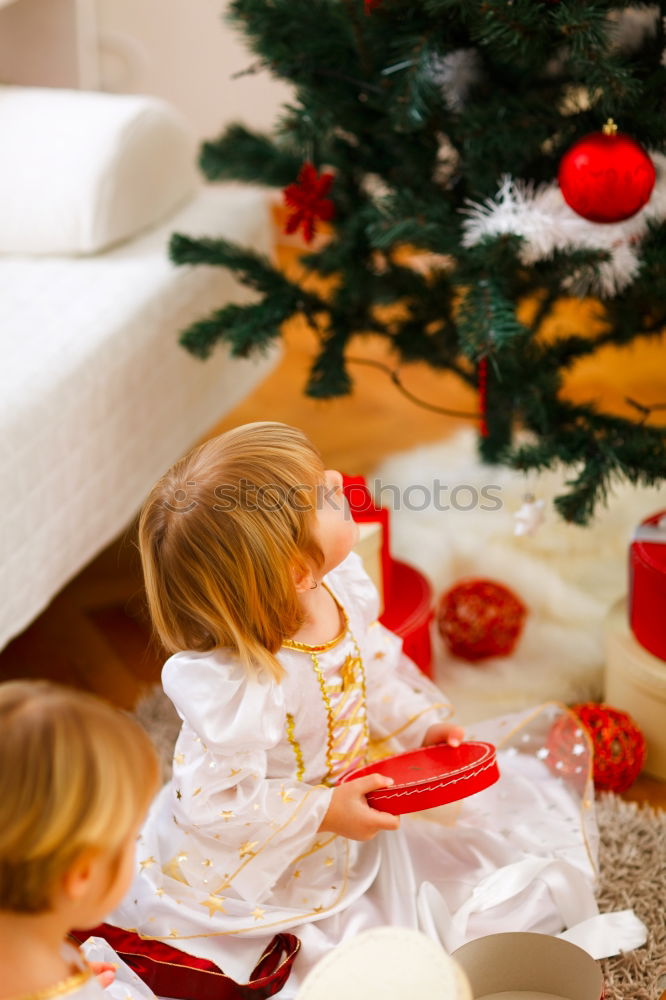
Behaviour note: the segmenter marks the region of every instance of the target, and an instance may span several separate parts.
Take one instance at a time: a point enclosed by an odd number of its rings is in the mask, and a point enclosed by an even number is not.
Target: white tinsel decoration
[[[463,109],[471,86],[479,80],[481,75],[481,60],[477,51],[471,48],[455,50],[444,56],[434,57],[430,61],[432,81],[441,88],[443,99],[449,110],[457,112]]]
[[[531,494],[524,494],[523,501],[521,507],[514,514],[514,534],[517,536],[530,536],[535,534],[544,521],[545,517],[545,501],[542,499],[537,499]]]
[[[574,212],[565,201],[556,182],[536,187],[532,184],[504,176],[497,195],[482,203],[468,202],[465,211],[467,217],[463,225],[463,246],[472,247],[487,236],[514,234],[523,238],[520,253],[521,260],[527,265],[546,258],[558,250],[568,251],[587,248],[607,250],[610,254],[609,260],[601,264],[597,275],[588,279],[579,274],[572,274],[568,286],[579,295],[594,292],[607,296],[614,296],[632,282],[639,268],[638,244],[646,232],[649,219],[666,219],[666,157],[658,153],[650,153],[656,169],[656,182],[649,202],[631,218],[618,223],[592,223]]]
[[[628,7],[621,11],[614,11],[609,14],[609,19],[615,22],[615,33],[617,46],[622,52],[631,53],[635,51],[643,45],[645,41],[656,34],[659,16],[659,7],[657,3],[644,8]]]

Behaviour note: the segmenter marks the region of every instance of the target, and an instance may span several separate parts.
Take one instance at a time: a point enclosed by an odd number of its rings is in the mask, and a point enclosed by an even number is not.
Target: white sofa
[[[99,171],[99,179],[52,177],[54,167],[39,122],[31,121],[33,156],[41,145],[43,185],[57,187],[56,211],[66,228],[71,220],[62,205],[80,189],[92,202],[65,234],[52,233],[70,252],[42,254],[31,242],[29,213],[41,212],[33,228],[47,244],[49,236],[38,191],[18,190],[29,206],[23,230],[17,203],[0,208],[0,332],[2,347],[0,374],[0,492],[4,500],[0,533],[0,648],[43,610],[55,593],[130,522],[155,479],[260,381],[277,363],[279,348],[254,361],[233,359],[222,347],[206,363],[195,359],[178,344],[178,334],[187,324],[229,301],[244,301],[248,294],[227,272],[207,267],[177,268],[168,262],[167,245],[171,232],[225,237],[269,254],[272,242],[270,210],[265,192],[231,186],[197,187],[187,161],[185,130],[172,149],[163,141],[154,163],[130,149],[146,203],[151,201],[151,171],[181,170],[180,182],[161,186],[169,194],[144,211],[139,234],[118,231],[118,217],[131,228],[131,216],[122,208],[123,189],[113,190],[115,171],[123,174],[122,149],[114,151],[115,162]],[[75,118],[81,98],[115,102],[149,100],[75,93],[66,99]],[[3,100],[22,96],[17,88],[0,88],[0,129],[4,146]],[[34,108],[42,98],[49,112],[55,108],[52,93],[31,92]],[[7,170],[0,166],[0,181],[7,200],[14,197]],[[22,253],[11,253],[11,238],[22,240]],[[62,173],[68,157],[66,148],[56,169]],[[137,135],[124,127],[121,143]],[[99,223],[101,202],[109,224]],[[139,217],[141,197],[131,193]],[[79,166],[87,144],[80,140]],[[91,104],[84,114],[99,118]],[[136,181],[125,168],[125,184]],[[94,224],[84,225],[87,212]],[[79,237],[89,245],[76,247]]]

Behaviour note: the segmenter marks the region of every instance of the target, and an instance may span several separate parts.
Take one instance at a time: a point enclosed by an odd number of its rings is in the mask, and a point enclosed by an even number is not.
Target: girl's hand
[[[459,746],[464,737],[464,730],[459,726],[446,723],[437,723],[430,726],[426,732],[421,745],[424,747],[441,743],[447,743],[454,747]]]
[[[329,807],[320,827],[320,832],[331,832],[359,841],[369,841],[381,830],[395,830],[400,826],[399,817],[372,808],[365,797],[367,793],[390,786],[394,783],[392,779],[376,774],[370,774],[334,787]]]
[[[114,982],[116,971],[116,967],[113,963],[99,962],[91,962],[89,965],[99,984],[103,989],[109,986]]]

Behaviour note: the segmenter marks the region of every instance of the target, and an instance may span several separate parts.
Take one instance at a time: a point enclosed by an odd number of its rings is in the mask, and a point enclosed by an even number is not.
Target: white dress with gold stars
[[[184,723],[174,752],[173,777],[155,799],[139,841],[137,875],[128,895],[109,921],[211,961],[236,980],[245,981],[271,937],[279,931],[293,931],[303,944],[282,997],[292,996],[305,973],[321,955],[343,939],[369,927],[390,924],[422,928],[451,950],[469,939],[498,930],[539,930],[553,933],[597,913],[594,900],[595,830],[590,786],[589,747],[577,728],[556,761],[548,736],[563,710],[550,704],[519,720],[498,720],[468,735],[496,743],[502,778],[495,786],[451,807],[403,817],[399,831],[383,833],[365,844],[318,831],[336,779],[374,754],[379,756],[420,746],[427,727],[452,713],[442,693],[403,655],[400,640],[376,622],[378,594],[353,553],[324,580],[342,610],[346,625],[337,638],[321,647],[287,643],[278,654],[287,674],[282,683],[248,677],[230,651],[176,653],[163,667],[163,685]]]

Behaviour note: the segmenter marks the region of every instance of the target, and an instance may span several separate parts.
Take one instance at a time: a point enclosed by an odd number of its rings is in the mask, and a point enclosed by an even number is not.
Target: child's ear
[[[66,897],[73,902],[80,900],[86,895],[90,886],[94,879],[100,859],[99,851],[87,848],[77,855],[63,875],[62,880],[62,889]]]
[[[299,593],[312,589],[313,577],[312,571],[306,564],[295,566],[292,567],[292,576],[296,591]]]

